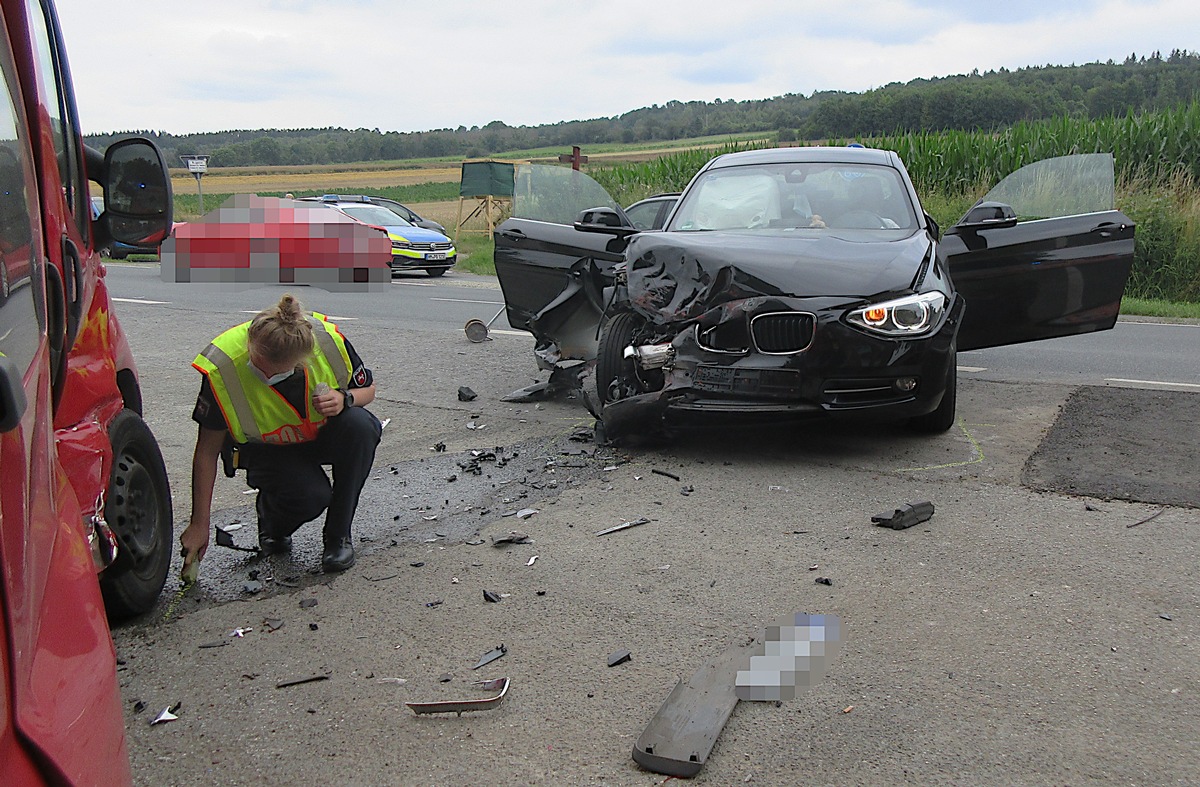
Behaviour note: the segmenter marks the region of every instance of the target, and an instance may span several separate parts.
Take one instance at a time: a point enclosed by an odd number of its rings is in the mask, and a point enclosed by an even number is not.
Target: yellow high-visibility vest
[[[313,440],[326,418],[312,407],[312,394],[318,384],[325,383],[332,388],[345,389],[352,370],[344,338],[333,323],[328,322],[322,314],[314,313],[309,319],[316,339],[314,351],[301,370],[305,377],[305,412],[299,412],[276,390],[262,381],[250,368],[248,341],[249,322],[233,327],[215,338],[209,346],[195,358],[192,365],[208,378],[214,396],[236,443],[288,444]]]

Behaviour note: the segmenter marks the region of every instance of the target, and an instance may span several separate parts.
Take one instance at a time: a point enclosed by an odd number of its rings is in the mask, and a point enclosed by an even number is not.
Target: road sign
[[[181,155],[180,158],[187,166],[190,173],[196,174],[205,173],[207,170],[207,161],[210,156],[204,155]]]

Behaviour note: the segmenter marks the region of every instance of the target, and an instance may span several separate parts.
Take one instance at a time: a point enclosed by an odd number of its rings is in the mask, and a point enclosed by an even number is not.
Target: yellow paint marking
[[[975,455],[972,459],[965,461],[922,467],[901,468],[896,472],[912,472],[928,470],[945,469],[949,468],[966,466],[984,462],[984,454],[981,446],[966,427],[965,422],[960,419],[958,425],[963,434],[974,448]]]

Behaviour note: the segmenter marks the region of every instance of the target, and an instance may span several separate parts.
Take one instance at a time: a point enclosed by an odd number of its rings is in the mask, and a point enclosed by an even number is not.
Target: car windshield
[[[915,209],[898,171],[888,166],[844,163],[780,163],[714,168],[701,175],[685,193],[668,229],[673,231],[806,229],[911,230],[917,226]]]
[[[363,205],[359,206],[344,206],[340,208],[342,212],[358,220],[368,224],[379,226],[412,226],[409,222],[394,212],[386,208],[373,205]]]

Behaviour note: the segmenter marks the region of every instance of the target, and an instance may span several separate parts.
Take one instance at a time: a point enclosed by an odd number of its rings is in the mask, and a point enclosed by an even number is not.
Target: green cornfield
[[[1189,303],[1200,301],[1200,102],[1162,111],[1091,120],[1064,117],[1047,121],[1020,123],[997,133],[956,131],[893,135],[857,140],[870,147],[895,150],[905,163],[926,209],[943,228],[952,226],[974,202],[1001,179],[1025,165],[1045,158],[1080,153],[1106,152],[1113,154],[1117,172],[1116,205],[1138,224],[1134,267],[1126,292],[1131,297]],[[700,150],[670,155],[653,161],[592,170],[590,174],[623,206],[653,194],[680,190],[714,153]],[[765,147],[761,144],[731,142],[715,154]],[[828,140],[828,145],[841,146],[853,140]]]

